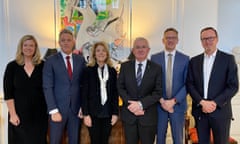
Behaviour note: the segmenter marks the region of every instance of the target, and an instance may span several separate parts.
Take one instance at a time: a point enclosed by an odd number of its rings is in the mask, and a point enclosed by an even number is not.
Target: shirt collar
[[[216,52],[212,53],[214,54],[208,55],[205,53],[204,52],[204,57],[211,58],[212,57],[216,57],[217,50],[214,51]]]
[[[143,65],[146,65],[147,61],[148,60],[145,60],[141,62],[137,61],[136,59],[136,65],[138,65],[140,63]]]
[[[176,52],[176,50],[174,50],[170,52],[166,50],[164,50],[165,57],[169,56],[168,55],[168,54],[172,54],[173,58],[175,56]]]
[[[62,51],[60,51],[64,59],[65,58],[67,57],[65,56],[70,56],[71,59],[72,57],[72,53],[68,55]]]

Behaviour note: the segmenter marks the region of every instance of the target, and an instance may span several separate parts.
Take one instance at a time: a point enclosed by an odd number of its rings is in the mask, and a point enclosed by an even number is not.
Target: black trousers
[[[220,117],[216,118],[212,117],[207,114],[202,114],[202,116],[197,118],[195,117],[197,132],[198,132],[199,144],[203,144],[210,143],[210,132],[212,129],[214,141],[214,144],[227,144],[228,142],[229,134],[230,130],[231,120],[230,118],[224,118]]]
[[[139,140],[141,143],[142,144],[153,144],[154,142],[157,129],[157,126],[155,125],[142,125],[137,121],[133,124],[129,124],[125,122],[124,123],[124,129],[126,141],[126,144],[139,144]]]
[[[92,121],[92,127],[88,127],[89,132],[90,136],[91,144],[108,144],[109,137],[111,132],[112,127],[111,122],[111,118],[103,118],[91,117]]]

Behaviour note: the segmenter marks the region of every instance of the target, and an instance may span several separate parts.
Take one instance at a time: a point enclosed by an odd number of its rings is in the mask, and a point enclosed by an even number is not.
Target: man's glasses
[[[177,40],[179,38],[177,37],[165,37],[165,39],[169,41],[170,40]]]
[[[215,36],[211,37],[201,38],[202,43],[203,42],[208,42],[206,41],[210,42],[214,41],[216,37],[217,36]]]

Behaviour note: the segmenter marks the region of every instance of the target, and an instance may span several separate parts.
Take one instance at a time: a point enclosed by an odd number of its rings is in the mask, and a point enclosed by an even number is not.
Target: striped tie
[[[140,86],[142,79],[142,67],[141,69],[142,65],[143,64],[139,63],[138,66],[136,79],[137,83],[137,86]]]

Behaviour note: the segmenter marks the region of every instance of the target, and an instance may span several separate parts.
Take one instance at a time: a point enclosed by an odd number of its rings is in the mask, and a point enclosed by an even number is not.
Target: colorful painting
[[[130,53],[131,33],[130,15],[131,5],[130,0],[58,0],[56,4],[57,4],[57,20],[58,18],[57,24],[60,25],[57,31],[59,31],[64,28],[71,30],[74,34],[76,38],[76,45],[75,50],[83,54],[87,61],[90,54],[90,50],[95,41],[104,41],[108,43],[112,59],[117,63],[121,63],[127,59]]]

